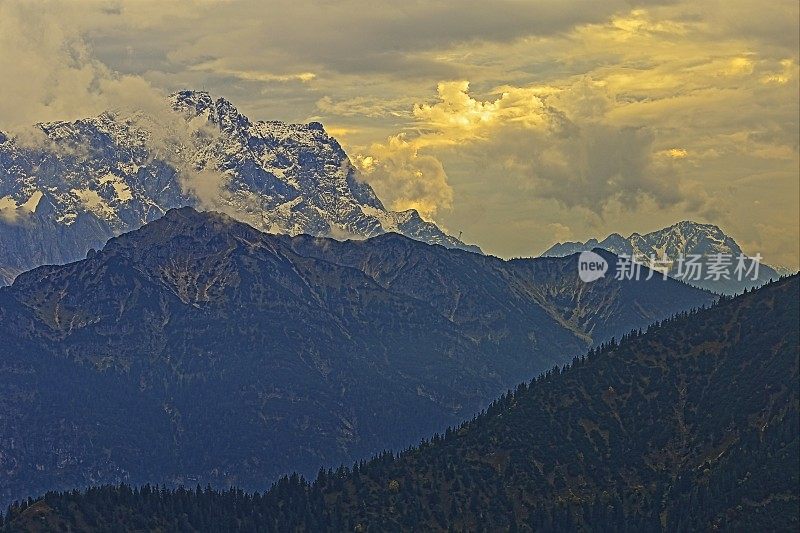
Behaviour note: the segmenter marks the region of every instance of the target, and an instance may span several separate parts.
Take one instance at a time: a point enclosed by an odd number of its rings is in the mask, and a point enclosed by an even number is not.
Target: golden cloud
[[[657,153],[662,156],[674,159],[682,159],[687,157],[688,153],[686,149],[680,148],[672,148],[661,151]]]
[[[469,95],[469,81],[442,82],[438,84],[437,91],[439,102],[432,104],[416,104],[413,109],[413,115],[416,121],[436,132],[433,136],[423,136],[425,143],[435,144],[437,140],[447,144],[482,137],[498,124],[513,124],[528,129],[543,128],[547,126],[551,118],[541,98],[546,91],[539,87],[522,88],[518,87],[505,87],[497,99],[485,101],[476,100]]]
[[[552,199],[566,206],[580,207],[600,214],[613,200],[633,208],[644,197],[650,197],[663,206],[680,201],[679,187],[663,178],[669,167],[653,165],[652,133],[644,128],[615,127],[601,120],[607,98],[604,85],[580,78],[573,86],[561,88],[537,86],[520,87],[506,86],[492,99],[480,100],[469,95],[469,82],[465,80],[438,83],[436,102],[416,104],[413,108],[416,130],[414,134],[403,133],[390,137],[386,143],[374,144],[356,157],[356,163],[377,192],[394,206],[417,205],[427,217],[452,206],[452,190],[442,160],[449,157],[462,161],[473,161],[491,172],[502,188],[512,185],[542,198]],[[498,170],[506,175],[499,179]]]
[[[385,199],[394,210],[416,209],[423,218],[430,219],[441,209],[448,209],[452,206],[453,190],[447,181],[447,177],[441,162],[433,155],[421,154],[417,143],[408,140],[403,133],[391,137],[383,144],[376,143],[370,149],[370,155],[355,156],[354,163],[378,193],[380,197]]]
[[[316,78],[316,74],[312,72],[307,72],[285,73],[278,74],[271,72],[257,70],[233,68],[226,65],[224,61],[217,59],[218,60],[207,61],[196,64],[189,67],[189,71],[199,71],[211,73],[224,76],[230,76],[242,80],[266,83],[269,82],[286,82],[297,81],[305,83],[312,81]]]
[[[276,2],[267,17],[258,1],[163,3],[148,0],[111,6],[101,1],[35,4],[9,0],[0,3],[0,128],[43,120],[78,118],[117,107],[150,106],[160,97],[158,87],[204,88],[231,98],[254,119],[315,120],[339,126],[350,154],[387,204],[400,208],[414,206],[449,226],[468,228],[479,210],[492,225],[480,244],[516,255],[551,237],[535,237],[553,220],[568,221],[575,237],[622,230],[617,223],[637,232],[700,214],[756,242],[765,253],[781,253],[772,233],[748,234],[757,220],[776,228],[797,228],[798,138],[798,1],[776,0],[767,8],[753,0],[648,2],[646,9],[629,9],[630,3],[550,2],[532,9],[524,2],[503,3],[503,9],[474,1],[467,10],[459,2],[411,5],[401,10],[379,9],[358,0],[310,6],[296,2]],[[779,243],[797,252],[797,229],[789,231],[793,243]],[[365,31],[342,32],[346,24]]]

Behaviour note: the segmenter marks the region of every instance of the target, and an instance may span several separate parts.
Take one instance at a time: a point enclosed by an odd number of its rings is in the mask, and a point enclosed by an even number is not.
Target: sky
[[[64,2],[0,0],[0,130],[19,131],[39,121],[76,119],[116,108],[160,109],[165,94],[182,89],[205,90],[228,99],[253,120],[319,121],[337,138],[388,208],[417,208],[424,217],[503,258],[537,255],[556,242],[652,231],[685,219],[717,224],[750,254],[760,253],[771,264],[797,268],[800,261],[800,168],[799,4],[797,0],[753,1],[484,0],[383,2],[367,0],[308,1]]]

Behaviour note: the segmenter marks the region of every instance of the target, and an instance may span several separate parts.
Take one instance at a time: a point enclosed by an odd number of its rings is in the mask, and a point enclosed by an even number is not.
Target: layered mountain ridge
[[[309,475],[321,466],[333,466],[386,449],[406,446],[437,429],[463,421],[509,387],[575,355],[592,345],[684,310],[712,303],[713,295],[673,280],[601,280],[587,285],[577,277],[577,257],[506,261],[490,256],[425,244],[392,232],[359,242],[264,233],[222,214],[198,212],[188,207],[168,211],[164,217],[110,240],[102,250],[89,252],[85,260],[58,266],[43,266],[19,275],[11,286],[0,288],[0,469],[0,500],[96,483],[197,483],[263,489],[280,474],[297,470]]]
[[[310,485],[296,475],[284,478],[265,494],[248,495],[239,490],[181,489],[174,491],[124,486],[47,494],[10,510],[6,531],[147,529],[201,531],[556,531],[794,531],[798,528],[800,461],[798,398],[800,284],[796,275],[706,309],[682,314],[577,357],[567,367],[554,369],[502,396],[480,415],[397,455],[385,453],[348,469],[322,470]]]
[[[188,206],[211,208],[225,212],[264,231],[322,236],[365,238],[388,232],[398,232],[417,240],[480,252],[479,248],[462,243],[421,218],[415,210],[396,212],[387,210],[369,185],[361,180],[341,146],[319,123],[291,124],[275,121],[252,121],[223,98],[215,98],[205,92],[181,91],[171,96],[163,116],[134,113],[108,112],[94,118],[39,124],[29,140],[0,134],[0,251],[0,283],[8,283],[21,272],[42,264],[61,264],[82,258],[89,249],[100,249],[108,239],[160,217],[170,208]]]

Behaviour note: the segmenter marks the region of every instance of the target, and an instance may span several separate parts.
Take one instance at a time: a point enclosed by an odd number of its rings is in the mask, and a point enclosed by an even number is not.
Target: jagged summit
[[[702,228],[709,229],[717,231],[721,231],[718,225],[708,223],[704,223],[698,222],[691,220],[687,219],[678,222],[668,227],[671,228],[679,228],[683,229],[688,228]]]
[[[0,284],[8,282],[20,272],[42,264],[69,262],[83,257],[89,249],[100,249],[107,239],[158,218],[172,207],[191,206],[224,212],[265,232],[363,239],[393,230],[420,241],[477,252],[481,250],[446,234],[433,223],[422,219],[416,211],[393,212],[386,208],[369,185],[361,180],[341,145],[318,122],[291,124],[278,121],[253,121],[238,110],[233,103],[203,91],[177,91],[166,101],[175,113],[168,116],[113,112],[71,122],[54,122],[38,125],[44,137],[36,144],[0,136],[0,249],[7,251],[0,260]]]
[[[681,256],[698,255],[708,257],[717,254],[724,254],[735,258],[744,253],[736,241],[716,225],[688,220],[684,220],[662,229],[644,234],[634,233],[626,238],[617,233],[613,233],[601,241],[593,238],[583,242],[573,242],[557,243],[541,255],[545,257],[561,257],[596,248],[606,249],[618,255],[649,258],[654,257],[674,260]],[[767,265],[761,264],[759,270],[758,280],[747,280],[740,282],[734,279],[722,279],[713,281],[684,279],[689,284],[723,293],[736,293],[748,288],[758,286],[771,279],[775,279],[779,277],[776,271]],[[671,274],[676,274],[676,267],[672,266]]]
[[[185,90],[170,94],[170,102],[174,110],[189,112],[195,116],[204,115],[223,129],[247,129],[251,124],[250,120],[237,109],[231,102],[224,98],[214,98],[208,92]]]

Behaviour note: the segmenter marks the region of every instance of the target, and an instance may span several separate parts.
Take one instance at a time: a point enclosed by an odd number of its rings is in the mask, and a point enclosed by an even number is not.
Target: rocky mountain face
[[[601,241],[590,239],[584,243],[578,242],[557,243],[541,255],[545,257],[561,257],[596,248],[608,250],[615,254],[638,258],[639,263],[649,264],[651,258],[661,259],[665,258],[670,261],[665,266],[670,276],[695,286],[725,294],[741,293],[744,289],[757,287],[770,280],[777,280],[780,276],[776,270],[765,264],[759,264],[758,275],[753,279],[755,272],[752,260],[745,260],[743,275],[736,273],[738,257],[745,254],[735,240],[726,234],[718,226],[687,221],[683,221],[669,227],[642,235],[635,232],[627,238],[615,233],[610,235]],[[701,256],[699,274],[689,266],[679,264],[678,258],[682,256],[687,257],[692,255]],[[709,266],[720,253],[729,264],[723,265],[722,275],[709,274]]]
[[[344,150],[318,123],[300,124],[252,121],[227,101],[204,92],[182,91],[171,96],[168,111],[161,116],[112,112],[84,120],[39,124],[28,138],[0,135],[0,284],[8,283],[19,273],[42,264],[61,264],[82,258],[90,248],[99,249],[108,239],[162,216],[170,208],[185,206],[214,208],[268,232],[324,236],[366,238],[386,232],[398,232],[415,239],[446,246],[481,251],[443,233],[434,223],[423,220],[416,211],[394,212],[386,209],[367,183],[360,181]]]
[[[577,275],[577,257],[503,260],[498,258],[448,250],[435,246],[417,246],[415,242],[395,234],[388,234],[356,244],[314,239],[304,235],[292,240],[292,247],[300,253],[361,270],[386,289],[427,302],[449,319],[470,330],[471,335],[487,335],[506,338],[521,333],[514,350],[532,344],[544,348],[550,341],[528,325],[532,318],[551,319],[591,345],[648,325],[669,315],[663,313],[667,309],[677,311],[708,304],[713,296],[672,280],[665,284],[654,278],[637,283],[619,282],[610,276],[590,283],[582,282]],[[600,251],[610,264],[616,260],[614,254]]]
[[[233,485],[262,491],[280,474],[296,470],[309,475],[322,465],[334,466],[387,449],[407,446],[438,429],[466,419],[511,386],[584,351],[586,347],[686,309],[711,304],[713,295],[673,280],[621,281],[610,278],[587,284],[577,279],[577,257],[510,261],[424,243],[391,233],[360,242],[266,234],[224,215],[198,212],[189,207],[168,211],[164,217],[110,240],[101,251],[90,251],[84,260],[60,266],[43,266],[18,276],[12,285],[0,290],[0,502],[59,489],[114,482]]]
[[[276,531],[797,531],[800,511],[800,425],[798,376],[800,284],[796,275],[703,310],[686,313],[578,356],[567,367],[554,369],[502,396],[478,417],[397,455],[385,453],[351,468],[322,471],[311,485],[296,476],[285,477],[264,495],[196,489],[170,491],[125,486],[93,488],[85,492],[51,493],[10,510],[6,531],[107,530],[119,529]]]

